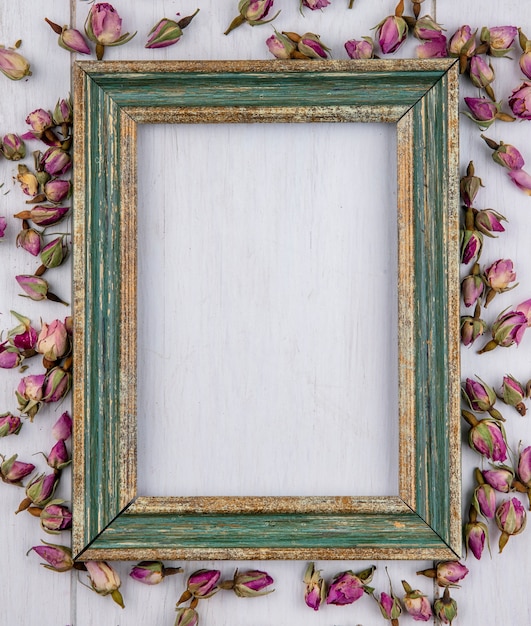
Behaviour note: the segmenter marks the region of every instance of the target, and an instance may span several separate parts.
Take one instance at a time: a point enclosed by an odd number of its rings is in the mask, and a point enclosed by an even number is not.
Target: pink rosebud
[[[108,3],[97,3],[92,6],[87,16],[84,27],[87,37],[92,41],[97,44],[96,51],[98,61],[103,58],[105,46],[117,46],[125,44],[135,36],[136,32],[131,35],[128,33],[122,34],[122,20],[112,5]]]
[[[499,146],[492,154],[493,160],[500,165],[509,169],[510,170],[517,170],[522,168],[525,164],[523,157],[519,151],[513,146],[500,142]]]
[[[314,564],[313,562],[308,565],[304,575],[303,581],[306,587],[305,590],[305,601],[306,605],[316,611],[320,608],[321,604],[326,600],[326,585],[320,574],[320,570],[315,570]]]
[[[42,240],[41,239],[41,234],[32,228],[25,228],[18,233],[16,240],[16,246],[22,248],[34,256],[38,256],[40,252]]]
[[[48,243],[42,248],[40,256],[42,265],[47,268],[54,268],[60,266],[65,261],[68,256],[68,247],[65,241],[65,235],[61,235]]]
[[[361,598],[366,589],[366,584],[371,581],[374,573],[375,567],[373,566],[356,575],[351,570],[340,573],[334,577],[333,581],[329,587],[326,599],[326,604],[343,605],[351,604]]]
[[[512,259],[499,259],[487,268],[484,271],[484,278],[487,285],[490,289],[497,293],[501,293],[509,290],[515,287],[516,285],[510,286],[510,283],[514,282],[516,278],[516,273],[514,272]]]
[[[68,508],[62,504],[61,500],[49,502],[42,510],[40,516],[41,527],[47,532],[52,534],[56,534],[63,530],[71,529],[72,523],[72,514]]]
[[[495,469],[487,470],[483,470],[482,473],[484,479],[495,490],[502,493],[508,493],[512,488],[515,475],[512,469],[504,466],[502,467],[496,467]]]
[[[70,181],[59,179],[52,179],[45,184],[43,190],[44,193],[48,202],[59,203],[70,195],[71,189],[71,185]]]
[[[521,168],[517,170],[512,170],[508,172],[508,176],[515,185],[527,195],[531,195],[531,175]]]
[[[160,48],[169,46],[178,42],[183,34],[183,29],[188,26],[199,11],[199,8],[193,14],[178,21],[178,22],[164,18],[159,21],[150,31],[148,41],[145,46],[147,48]]]
[[[496,394],[494,390],[480,379],[476,380],[469,378],[467,378],[462,389],[463,395],[472,410],[479,412],[486,412],[491,410],[496,401]]]
[[[17,161],[25,157],[26,151],[25,145],[22,139],[17,135],[13,133],[9,133],[3,137],[3,139],[0,145],[0,151],[6,159],[13,161]]]
[[[490,237],[496,237],[491,233],[498,232],[504,232],[505,230],[501,222],[503,221],[507,221],[505,217],[492,209],[479,210],[475,216],[474,225],[481,233]]]
[[[478,318],[470,316],[462,316],[460,322],[460,330],[461,342],[466,346],[472,345],[476,339],[484,334],[487,328],[486,322]]]
[[[57,440],[63,440],[65,441],[69,439],[72,433],[72,419],[68,412],[64,412],[58,419],[52,428],[52,433],[53,437]]]
[[[53,115],[53,119],[56,125],[64,125],[68,126],[72,125],[73,121],[73,116],[72,101],[70,96],[68,99],[59,99],[55,106]]]
[[[45,300],[48,293],[48,283],[40,277],[28,275],[21,275],[14,277],[25,292],[27,296],[36,301]]]
[[[474,259],[479,259],[481,253],[483,242],[483,236],[481,232],[474,230],[462,230],[461,251],[461,262],[466,265]]]
[[[57,572],[65,572],[71,570],[74,565],[70,548],[64,546],[43,542],[45,545],[31,547],[31,550],[33,550],[43,559],[49,564],[43,566]]]
[[[208,598],[215,594],[219,589],[216,585],[220,578],[221,574],[219,570],[200,569],[189,576],[187,584],[187,591],[195,598]]]
[[[488,528],[484,523],[476,521],[465,524],[465,543],[467,551],[470,550],[476,559],[480,560],[484,547],[485,541],[488,537]]]
[[[374,58],[374,43],[371,37],[363,37],[362,40],[355,40],[355,39],[347,41],[344,45],[346,52],[351,59],[370,59]]]
[[[489,64],[480,56],[475,55],[471,58],[469,72],[472,82],[476,87],[485,89],[494,81],[495,75],[491,64]]]
[[[55,225],[61,221],[65,217],[69,210],[69,207],[41,206],[37,206],[28,211],[23,211],[13,216],[22,219],[28,219],[40,226],[48,226]]]
[[[71,373],[61,368],[63,367],[54,367],[47,372],[43,387],[43,395],[42,400],[46,403],[57,402],[64,398],[69,392],[71,387],[72,377]]]
[[[181,608],[177,610],[177,617],[174,626],[197,626],[199,623],[199,615],[194,609],[190,608]]]
[[[518,346],[522,339],[527,326],[527,319],[526,315],[518,311],[510,311],[507,313],[503,313],[499,315],[493,324],[491,330],[494,341],[496,345],[504,347],[509,347],[515,344]]]
[[[64,26],[58,40],[59,46],[71,52],[85,54],[90,54],[91,51],[84,37],[81,32],[73,28],[69,28]]]
[[[426,40],[422,45],[417,46],[416,51],[417,57],[422,59],[439,58],[447,58],[447,40],[445,34],[440,33],[435,35],[430,39]]]
[[[29,62],[20,54],[14,50],[0,46],[0,71],[11,80],[20,80],[27,76],[31,76],[30,66]]]
[[[161,561],[142,561],[132,568],[130,575],[134,580],[147,585],[155,585],[160,583],[167,576],[182,572],[182,568],[177,568],[165,567]]]
[[[4,216],[0,216],[0,238],[2,238],[5,236],[5,232],[7,227],[7,220]]]
[[[26,123],[29,124],[32,130],[39,135],[43,133],[54,126],[54,122],[50,113],[42,108],[41,109],[37,109],[28,115],[26,119]]]
[[[273,578],[265,572],[257,570],[251,570],[243,572],[239,572],[236,569],[232,583],[232,588],[235,594],[239,597],[255,597],[269,594],[274,590],[266,588],[274,583]]]
[[[392,622],[393,626],[398,623],[398,619],[401,613],[401,606],[399,600],[393,594],[391,589],[391,596],[383,591],[380,595],[380,600],[377,600],[381,613],[384,619]]]
[[[84,563],[87,570],[91,587],[95,592],[101,595],[111,595],[112,599],[120,606],[124,608],[123,599],[119,590],[121,583],[120,579],[116,571],[104,561],[88,561]]]
[[[388,54],[397,51],[407,38],[408,32],[408,26],[405,20],[399,16],[393,15],[386,18],[375,27],[379,45],[384,54]]]
[[[331,50],[321,42],[319,35],[309,32],[302,35],[300,40],[297,45],[299,52],[309,58],[318,59],[324,59],[328,58],[327,52]]]
[[[507,404],[516,408],[517,410],[522,416],[526,414],[526,408],[523,401],[526,396],[526,391],[523,385],[513,377],[507,374],[503,379],[499,397]]]
[[[461,291],[464,303],[466,307],[472,306],[481,297],[484,288],[484,284],[480,275],[470,274],[464,278],[461,284]]]
[[[46,172],[52,176],[63,174],[71,168],[71,158],[69,153],[59,147],[52,146],[42,156],[40,162],[40,166]]]
[[[457,604],[455,600],[450,597],[449,589],[446,587],[442,598],[437,598],[434,603],[434,610],[436,615],[443,624],[452,624],[457,615]]]
[[[441,587],[458,587],[457,583],[467,575],[469,571],[464,565],[457,561],[444,561],[438,563],[436,567],[417,572],[418,575],[423,575],[436,580],[437,584]]]
[[[16,348],[24,352],[26,351],[31,352],[34,350],[37,339],[37,332],[31,325],[30,319],[23,316],[14,311],[10,311],[21,323],[16,327],[10,330],[8,334],[9,340]]]
[[[531,446],[527,446],[524,450],[520,452],[518,466],[517,471],[519,480],[521,481],[523,485],[530,489],[531,485]]]
[[[17,460],[18,455],[16,454],[7,459],[2,456],[2,462],[0,466],[0,478],[6,483],[21,486],[22,480],[33,472],[36,467],[30,463],[25,463]]]
[[[441,34],[444,29],[428,15],[418,18],[413,28],[413,34],[415,38],[429,41]]]
[[[20,412],[29,416],[31,420],[32,420],[40,408],[42,401],[44,380],[46,375],[42,375],[30,375],[22,378],[15,392],[19,405],[18,407]]]
[[[518,33],[518,29],[513,26],[502,26],[490,28],[484,27],[481,32],[480,40],[488,45],[489,49],[489,54],[496,57],[503,57],[509,51]]]
[[[510,537],[520,533],[524,530],[526,523],[526,512],[524,507],[516,497],[512,498],[501,503],[496,511],[495,520],[498,527],[502,533],[499,540],[499,552],[502,552]]]
[[[59,320],[55,320],[50,324],[42,323],[42,327],[37,340],[36,350],[45,357],[48,361],[53,362],[65,356],[70,350],[70,340],[64,323]]]
[[[22,357],[17,348],[10,345],[9,345],[7,341],[0,343],[0,368],[7,369],[12,369],[19,366],[22,360]]]
[[[531,299],[528,299],[517,306],[515,310],[522,313],[526,316],[528,322],[528,326],[531,326]]]
[[[315,10],[324,8],[330,4],[330,0],[301,0],[300,5],[301,10],[303,5],[311,10]]]
[[[489,519],[494,517],[496,506],[496,496],[494,488],[489,483],[484,483],[477,486],[474,492],[473,498],[473,502],[476,509],[479,512],[485,517]]]
[[[476,48],[475,35],[475,30],[473,33],[469,25],[464,25],[458,29],[450,39],[449,44],[449,55],[453,57],[457,57],[464,55],[469,57],[473,55]]]
[[[469,443],[470,447],[480,454],[493,461],[498,462],[502,462],[506,460],[507,456],[507,446],[504,429],[493,419],[483,419],[470,429],[469,436]]]
[[[234,18],[224,34],[227,35],[233,30],[244,23],[247,23],[253,26],[271,22],[277,17],[280,12],[279,10],[272,18],[267,20],[265,19],[273,5],[275,0],[240,0],[238,8],[240,14]]]
[[[431,605],[426,595],[418,590],[414,590],[404,579],[402,582],[406,594],[403,598],[403,603],[406,610],[413,620],[426,622],[431,620],[433,616]]]
[[[34,197],[33,196],[37,195],[39,188],[39,183],[34,173],[29,170],[25,165],[19,163],[18,168],[17,181],[20,183],[22,191],[27,195]]]
[[[67,450],[66,445],[64,440],[60,439],[56,443],[52,448],[47,458],[47,464],[52,468],[58,470],[62,469],[71,463],[71,460]]]
[[[495,103],[484,97],[475,98],[469,97],[465,97],[464,100],[470,110],[470,113],[465,112],[466,115],[480,126],[481,129],[486,129],[495,121],[500,110],[500,106],[499,103]]]
[[[531,119],[531,82],[523,82],[520,86],[513,90],[509,99],[509,105],[514,115],[519,118],[524,119]]]
[[[272,35],[266,40],[266,44],[272,55],[279,59],[288,59],[292,58],[292,54],[296,49],[295,43],[286,36],[275,30],[273,35]]]
[[[27,484],[25,490],[28,501],[38,507],[42,507],[48,503],[52,498],[58,483],[58,478],[55,473],[52,473],[47,475],[43,474],[39,475]]]
[[[520,58],[519,63],[521,69],[524,74],[527,78],[531,79],[531,50],[523,53]]]
[[[4,437],[13,434],[17,435],[20,431],[22,427],[22,422],[19,417],[15,416],[8,412],[0,415],[0,437]]]

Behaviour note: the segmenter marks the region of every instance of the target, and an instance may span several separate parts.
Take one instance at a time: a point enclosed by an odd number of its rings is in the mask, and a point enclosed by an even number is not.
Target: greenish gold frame
[[[74,391],[73,554],[79,560],[198,559],[450,559],[461,554],[460,490],[458,184],[458,68],[453,60],[433,60],[289,62],[76,62],[74,69],[75,118]],[[136,481],[136,344],[136,235],[136,130],[139,123],[224,123],[259,122],[308,123],[389,122],[397,125],[398,190],[399,496],[358,497],[335,493],[328,497],[153,497],[137,495]]]

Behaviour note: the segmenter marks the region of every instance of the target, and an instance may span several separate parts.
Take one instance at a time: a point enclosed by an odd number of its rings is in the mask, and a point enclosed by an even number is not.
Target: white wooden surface
[[[238,160],[245,193],[268,188],[282,169],[273,158],[277,144],[267,146],[259,128],[250,138],[224,130],[206,133],[200,142],[180,135],[182,152],[175,148],[175,136],[160,129],[141,135],[140,171],[148,172],[141,182],[140,196],[154,218],[140,221],[147,234],[141,245],[141,269],[147,272],[140,312],[149,342],[140,347],[177,366],[154,327],[159,301],[170,297],[157,271],[161,257],[174,258],[173,240],[182,242],[187,234],[161,231],[160,212],[173,206],[188,217],[191,230],[196,210],[223,195],[222,212],[212,217],[211,227],[241,215],[242,205],[235,201],[231,217],[226,199],[228,167]],[[0,516],[0,569],[4,583],[2,619],[13,624],[135,626],[142,624],[174,624],[174,606],[185,582],[180,575],[153,589],[128,581],[129,563],[118,563],[126,609],[122,611],[108,598],[98,597],[77,582],[77,575],[56,574],[39,567],[37,555],[24,553],[42,539],[66,543],[66,537],[57,540],[41,533],[36,522],[26,514],[12,515],[23,495],[22,490],[2,485]],[[386,242],[393,246],[388,223],[379,240],[366,236],[387,196],[394,191],[389,176],[394,148],[386,149],[368,181],[360,162],[374,162],[386,141],[374,127],[345,155],[306,156],[318,146],[326,153],[328,138],[319,134],[296,137],[298,148],[293,157],[278,132],[278,162],[289,161],[285,179],[274,189],[279,198],[288,193],[302,199],[299,208],[318,191],[322,205],[348,180],[353,206],[364,215],[350,222],[346,233],[330,231],[322,249],[339,263],[341,254],[331,246],[335,238],[356,238],[356,257],[369,263],[368,281],[390,269],[373,248]],[[236,13],[237,1],[154,0],[148,3],[115,3],[127,30],[140,32],[127,46],[107,49],[107,59],[232,59],[270,58],[264,42],[273,30],[269,25],[252,29],[244,25],[227,37],[221,34]],[[22,52],[32,61],[33,77],[15,84],[1,76],[0,133],[25,131],[25,115],[39,107],[50,108],[69,91],[70,54],[58,48],[44,16],[63,25],[71,14],[80,29],[89,6],[83,2],[29,0],[24,3],[0,3],[0,43],[10,45],[22,37]],[[139,395],[147,418],[140,421],[140,486],[148,492],[173,493],[184,483],[192,490],[206,487],[221,493],[226,475],[246,471],[249,440],[244,433],[233,435],[230,451],[222,459],[203,449],[199,435],[181,443],[170,398],[156,393],[154,402],[142,386]],[[328,607],[316,614],[303,605],[301,580],[306,563],[291,562],[247,563],[182,563],[187,574],[200,567],[218,567],[228,577],[237,566],[267,569],[275,579],[276,593],[262,599],[240,600],[225,592],[199,606],[203,626],[292,624],[317,625],[377,624],[381,618],[376,605],[366,598],[349,608]],[[509,219],[508,232],[497,241],[486,241],[482,264],[509,257],[514,260],[520,285],[515,291],[497,297],[488,310],[488,320],[505,307],[531,297],[530,199],[511,186],[501,168],[493,163],[476,127],[463,117],[461,140],[462,169],[472,159],[486,186],[477,197],[477,207],[497,209]],[[531,622],[527,583],[531,575],[531,542],[529,532],[510,541],[502,555],[497,555],[497,533],[492,536],[493,559],[466,560],[471,572],[462,589],[453,592],[459,603],[459,624],[511,624],[523,626]],[[20,298],[13,275],[32,272],[37,263],[14,245],[18,225],[10,216],[23,207],[24,198],[12,181],[15,165],[0,160],[0,180],[11,193],[0,196],[0,215],[8,215],[8,233],[0,248],[0,329],[12,328],[11,308],[38,321],[65,317],[67,308],[49,302],[41,306]],[[319,32],[335,58],[344,58],[343,41],[370,34],[370,28],[393,11],[395,2],[357,0],[353,11],[346,11],[346,0],[336,0],[322,12],[299,14],[297,0],[276,0],[282,12],[275,24],[277,29]],[[394,426],[381,426],[385,413],[377,401],[363,399],[358,406],[364,416],[374,408],[374,421],[352,470],[360,490],[396,489],[392,458]],[[448,0],[444,3],[426,0],[422,6],[452,33],[459,25],[518,25],[531,35],[531,10],[511,0],[491,2]],[[495,386],[507,372],[525,381],[531,377],[531,336],[527,336],[519,349],[498,350],[479,357],[471,350],[463,350],[463,376],[478,375]],[[50,427],[66,405],[44,411],[16,437],[0,440],[0,453],[42,463],[33,453],[52,447]],[[147,31],[162,16],[189,15],[198,7],[202,9],[177,46],[152,52],[143,48]],[[332,470],[337,441],[322,434],[308,461],[321,491],[326,493],[326,478],[335,484],[337,470]],[[385,564],[398,591],[402,578],[430,593],[429,581],[414,576],[427,562],[378,563],[374,586],[386,590]],[[389,272],[377,289],[366,289],[344,317],[349,320],[356,308],[364,309],[369,322],[377,325],[383,308],[389,305]],[[531,125],[496,123],[486,134],[494,139],[516,144],[531,164]],[[233,267],[232,280],[256,282],[261,270],[275,268],[270,258],[253,266],[255,274],[237,268],[234,239],[226,241],[226,257],[211,249],[204,262],[214,267],[221,259]],[[521,80],[515,63],[494,59],[493,64],[499,75],[495,85],[498,97],[505,97]],[[510,444],[516,452],[519,440],[531,444],[529,420],[505,409]],[[252,394],[252,381],[261,374],[257,368],[245,375],[249,401],[262,418],[252,422],[265,442],[272,438],[264,407]],[[318,401],[306,395],[315,412],[335,410],[337,419],[349,418],[344,406],[334,403],[334,393],[323,384]],[[17,409],[13,391],[20,376],[15,372],[1,372],[1,412]],[[204,195],[206,184],[194,185],[191,164],[198,160],[207,140],[213,140],[203,158],[211,157],[205,179],[215,191],[210,197]],[[464,502],[468,500],[472,486],[472,471],[480,459],[465,447],[463,456]],[[377,350],[367,350],[364,368],[368,384],[378,371],[385,339]],[[54,290],[68,299],[69,267],[52,273]],[[363,569],[364,563],[323,562],[318,565],[328,577],[344,569]],[[281,467],[286,451],[271,444],[262,459],[272,467]],[[194,487],[186,455],[201,460],[204,481]],[[280,265],[264,278],[277,299],[282,292]],[[262,484],[258,489],[311,489],[313,484],[291,486],[279,475],[276,483]],[[173,283],[201,298],[208,296],[208,286],[188,282]],[[306,449],[312,438],[299,447],[299,431],[284,433],[279,444]],[[307,238],[295,239],[303,258],[314,264],[319,256],[308,256]],[[348,197],[334,199],[338,218],[346,218]],[[269,233],[286,230],[284,222],[257,222]],[[291,227],[311,231],[301,212],[296,212]],[[281,330],[268,328],[259,340],[261,349]],[[292,330],[301,306],[300,297],[289,309]],[[255,488],[258,472],[248,483],[229,481],[244,491]],[[196,253],[178,261],[190,270],[200,257]],[[311,325],[321,320],[309,319],[296,331],[311,336]],[[291,277],[298,284],[306,275],[296,263]],[[339,290],[329,293],[329,285],[317,295],[339,300]],[[282,238],[276,241],[279,256],[290,252]],[[168,168],[169,155],[181,158],[178,169]],[[211,156],[228,154],[219,167]],[[346,287],[346,278],[338,271],[339,289]],[[232,134],[236,137],[226,152],[223,143]],[[315,227],[320,226],[319,210],[313,209]],[[156,383],[143,371],[148,390]],[[195,229],[194,247],[204,245]],[[393,392],[384,400],[391,413]],[[62,485],[61,495],[68,499],[68,484]],[[467,85],[462,93],[474,95],[476,90]],[[359,385],[359,369],[349,372]],[[213,401],[203,419],[209,423]],[[409,43],[404,54],[412,55],[414,45]],[[176,282],[177,268],[166,277]],[[235,295],[225,286],[224,299]],[[167,329],[176,333],[171,316]],[[332,384],[346,384],[334,375]],[[298,163],[306,174],[297,177]],[[300,389],[294,377],[290,389]],[[246,365],[254,364],[249,350]],[[319,374],[325,384],[329,373]],[[257,321],[265,322],[256,310]]]

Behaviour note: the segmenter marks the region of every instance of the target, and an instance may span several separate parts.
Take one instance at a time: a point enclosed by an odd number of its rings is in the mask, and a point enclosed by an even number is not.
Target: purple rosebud
[[[413,620],[426,622],[431,620],[433,616],[431,605],[426,595],[418,590],[414,590],[404,579],[402,582],[406,594],[403,598],[403,603],[406,610]]]
[[[189,576],[187,584],[187,591],[195,598],[208,598],[215,594],[219,589],[216,585],[220,578],[221,574],[219,570],[200,569]]]
[[[266,40],[266,44],[272,55],[279,59],[288,59],[292,58],[292,54],[296,49],[295,43],[286,36],[275,30],[273,35],[272,35]]]
[[[181,608],[177,610],[177,617],[174,626],[197,626],[199,623],[199,615],[194,609],[190,608]]]
[[[326,585],[320,574],[320,570],[315,570],[314,564],[313,562],[308,565],[304,575],[303,581],[306,587],[305,590],[305,601],[306,605],[316,611],[320,608],[321,604],[326,600]]]
[[[516,408],[517,410],[522,416],[526,414],[526,408],[523,401],[526,396],[526,391],[524,387],[520,382],[510,375],[506,375],[503,379],[499,397],[507,404]]]
[[[68,99],[59,99],[55,106],[53,115],[53,119],[56,125],[65,125],[70,126],[73,122],[73,116],[72,101],[70,96]]]
[[[528,488],[531,488],[531,446],[528,446],[520,453],[517,471],[519,480]]]
[[[41,527],[48,533],[55,534],[61,531],[71,528],[72,524],[72,514],[68,507],[61,504],[61,500],[49,502],[42,510],[40,516]]]
[[[125,44],[135,36],[136,32],[131,35],[128,33],[122,34],[122,20],[112,5],[108,3],[98,3],[92,5],[87,16],[84,27],[87,37],[92,41],[97,44],[96,53],[99,61],[103,58],[105,46],[117,46]]]
[[[439,36],[444,29],[428,15],[418,18],[413,28],[413,34],[415,38],[422,40],[430,41]]]
[[[466,307],[472,306],[482,295],[484,288],[484,284],[481,276],[474,274],[470,274],[464,278],[461,284],[461,291],[464,303]]]
[[[481,253],[483,242],[483,236],[481,232],[474,230],[462,230],[461,251],[461,262],[466,265],[474,259],[479,259]]]
[[[71,52],[85,54],[90,54],[91,51],[84,37],[81,32],[73,28],[69,28],[65,26],[62,31],[59,37],[58,42],[61,47]]]
[[[39,134],[54,126],[54,123],[51,114],[47,111],[41,108],[42,109],[37,109],[28,115],[26,119],[26,123],[29,124],[32,130]]]
[[[0,415],[0,437],[4,437],[13,434],[18,434],[22,427],[22,422],[19,416],[14,416],[8,412]]]
[[[57,402],[64,398],[69,392],[71,387],[72,377],[71,373],[69,371],[65,371],[62,367],[57,366],[49,370],[46,375],[43,387],[43,395],[42,400],[46,403]]]
[[[168,568],[160,561],[142,561],[132,568],[130,575],[134,580],[147,585],[155,585],[160,583],[167,576],[182,572],[182,568]]]
[[[416,48],[417,57],[422,59],[439,58],[447,58],[447,40],[445,34],[440,33],[425,41],[426,42]]]
[[[250,570],[240,573],[236,570],[233,581],[233,592],[239,597],[254,597],[268,594],[275,590],[266,588],[274,583],[273,578],[265,572],[257,570]]]
[[[87,570],[91,587],[95,592],[101,595],[111,595],[112,599],[120,606],[124,608],[123,599],[119,590],[121,583],[118,573],[107,563],[103,561],[88,561],[84,563]]]
[[[493,160],[500,165],[509,169],[510,170],[517,170],[522,168],[525,164],[523,157],[519,151],[513,146],[500,142],[500,144],[492,154]]]
[[[240,3],[239,9],[241,13],[249,23],[262,21],[268,14],[274,3],[274,0],[245,0]]]
[[[29,416],[32,421],[34,417],[39,410],[42,403],[43,390],[43,386],[45,378],[45,374],[40,375],[30,375],[22,378],[15,393],[19,404],[18,408],[21,413]]]
[[[407,38],[408,32],[408,26],[405,20],[399,16],[393,15],[386,18],[375,27],[379,45],[384,54],[388,54],[397,51]]]
[[[25,145],[22,139],[17,135],[13,133],[9,133],[4,136],[2,141],[0,144],[0,151],[6,159],[13,161],[17,161],[25,157],[26,151]]]
[[[346,52],[351,59],[370,59],[374,58],[374,43],[371,37],[363,37],[362,40],[355,40],[355,39],[347,41],[344,45]]]
[[[48,283],[43,279],[39,277],[31,275],[19,275],[14,277],[30,299],[37,301],[45,300],[48,293]]]
[[[0,343],[0,368],[5,369],[12,369],[19,366],[21,362],[22,357],[17,348],[8,344],[8,341],[3,341],[5,342]]]
[[[512,91],[511,95],[509,98],[509,105],[514,115],[519,118],[524,119],[531,119],[531,82],[526,81]]]
[[[30,66],[29,62],[19,53],[14,50],[0,46],[0,71],[11,80],[20,80],[27,76],[31,75]]]
[[[363,596],[364,592],[364,582],[351,571],[346,571],[335,576],[328,590],[326,600],[326,604],[343,605],[351,604]]]
[[[31,547],[31,550],[33,550],[43,559],[49,564],[43,566],[57,572],[65,572],[71,570],[74,565],[70,548],[64,546],[43,542],[45,545]]]
[[[57,224],[65,217],[69,210],[69,207],[43,206],[37,206],[28,211],[23,211],[14,215],[14,217],[21,219],[27,219],[32,221],[39,226],[49,226]]]
[[[10,312],[19,320],[20,324],[16,327],[10,330],[8,334],[9,339],[15,347],[22,351],[33,351],[35,347],[37,339],[37,332],[31,325],[30,319],[19,314],[14,311]]]
[[[492,209],[479,210],[475,216],[474,224],[477,230],[490,237],[496,237],[491,233],[496,232],[504,232],[505,230],[501,222],[503,221],[507,221],[505,217]]]
[[[71,463],[71,460],[64,440],[60,439],[56,443],[52,448],[47,458],[47,464],[52,468],[58,470],[62,469]]]
[[[58,483],[58,478],[54,472],[48,475],[42,474],[33,479],[26,487],[26,495],[33,505],[42,507],[48,503],[52,498]]]
[[[495,519],[496,523],[502,534],[499,540],[499,552],[502,552],[506,544],[511,536],[521,533],[524,529],[526,524],[526,512],[524,507],[516,497],[503,501],[499,506],[496,512]]]
[[[484,523],[476,521],[474,522],[465,523],[465,543],[467,551],[470,550],[476,559],[480,560],[484,547],[485,541],[488,537],[488,528]]]
[[[512,170],[507,173],[509,177],[515,185],[527,195],[531,195],[531,175],[521,168],[517,170]]]
[[[444,624],[452,624],[457,615],[457,603],[454,599],[450,597],[450,593],[448,588],[445,588],[442,598],[437,598],[434,603],[434,611],[439,620]]]
[[[330,5],[330,0],[301,0],[300,7],[305,6],[311,10],[315,10],[324,8]]]
[[[7,221],[6,217],[2,216],[0,216],[0,238],[3,238],[5,235],[5,231],[7,227]]]
[[[507,456],[507,445],[503,428],[499,423],[492,419],[483,419],[470,429],[469,436],[469,443],[470,447],[490,460],[497,462],[502,462],[506,460]]]
[[[523,53],[520,58],[519,63],[521,69],[524,74],[527,78],[531,79],[531,50]]]
[[[517,311],[508,311],[510,312],[500,314],[493,324],[491,329],[493,338],[497,345],[504,347],[508,347],[514,344],[518,345],[522,339],[527,326],[527,318],[524,313]]]
[[[153,27],[148,35],[148,40],[145,46],[147,48],[153,49],[166,47],[177,43],[183,34],[183,32],[176,21],[163,18]]]
[[[69,196],[71,191],[71,185],[70,181],[59,179],[52,179],[45,184],[43,190],[44,193],[48,202],[56,203],[60,202]]]
[[[25,477],[29,475],[34,471],[35,467],[32,463],[25,463],[17,460],[18,455],[16,454],[7,459],[2,456],[2,462],[0,466],[0,478],[6,483],[21,486],[21,482]]]
[[[441,587],[453,587],[458,586],[457,583],[465,577],[469,572],[468,568],[457,561],[442,561],[437,564],[436,568],[432,568],[417,572],[417,574],[426,576],[435,579],[437,584]]]
[[[25,228],[18,233],[16,240],[16,246],[22,248],[34,256],[38,256],[41,250],[41,243],[42,245],[41,234],[33,228]]]
[[[488,287],[497,293],[501,293],[511,289],[517,285],[509,286],[516,278],[516,273],[514,272],[512,259],[499,259],[487,268],[484,271],[484,280]]]
[[[55,320],[49,324],[42,322],[42,327],[37,340],[36,350],[45,357],[48,361],[53,362],[65,356],[70,350],[70,340],[64,323],[59,320]]]
[[[509,51],[518,33],[518,29],[513,26],[502,26],[490,28],[484,27],[481,32],[480,40],[489,46],[489,54],[496,57],[503,57]]]
[[[472,82],[476,87],[484,89],[490,85],[494,81],[495,75],[491,64],[489,64],[480,56],[475,55],[471,58],[469,72]]]
[[[320,58],[324,59],[328,58],[327,52],[331,50],[321,42],[319,35],[309,32],[302,35],[300,40],[297,45],[299,52],[309,58],[320,59]]]
[[[469,316],[461,316],[460,330],[461,342],[466,346],[470,345],[480,336],[484,334],[487,329],[487,324],[483,320]]]
[[[383,591],[380,595],[380,600],[377,600],[381,613],[385,620],[391,621],[396,624],[401,614],[401,606],[399,600],[394,595],[391,588],[391,596]]]
[[[469,97],[465,97],[464,100],[470,110],[470,113],[466,112],[464,114],[475,122],[483,129],[487,128],[495,121],[500,110],[500,107],[499,103],[495,103],[484,97],[475,98]]]
[[[469,378],[467,378],[462,389],[463,395],[472,410],[479,412],[486,412],[493,408],[496,401],[496,394],[494,390],[480,379],[476,380]]]
[[[69,153],[61,148],[60,147],[52,146],[43,154],[40,160],[40,167],[46,172],[52,176],[63,174],[71,168],[71,158]]]
[[[485,517],[489,519],[494,517],[496,506],[496,496],[494,488],[489,483],[484,483],[477,486],[474,492],[473,498],[473,502],[476,509],[479,512]]]
[[[67,411],[60,416],[52,428],[52,433],[53,437],[57,440],[63,440],[65,441],[69,439],[72,433],[72,419]]]
[[[505,467],[499,467],[489,470],[483,470],[482,473],[484,479],[492,488],[501,493],[508,493],[512,488],[515,475],[512,469],[504,466]]]

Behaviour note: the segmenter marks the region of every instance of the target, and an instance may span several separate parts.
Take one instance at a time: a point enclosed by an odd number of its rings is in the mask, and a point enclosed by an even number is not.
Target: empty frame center
[[[208,124],[138,125],[138,493],[155,496],[225,496],[394,495],[398,493],[396,125],[392,124]],[[355,481],[360,463],[373,468],[369,484]]]

